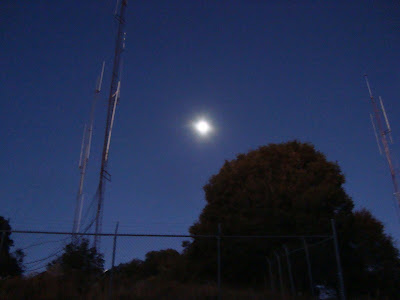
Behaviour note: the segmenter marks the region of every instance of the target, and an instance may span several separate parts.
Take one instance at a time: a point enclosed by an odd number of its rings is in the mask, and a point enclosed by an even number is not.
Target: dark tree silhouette
[[[0,216],[0,230],[4,230],[4,234],[0,232],[0,277],[4,277],[11,276],[21,275],[23,271],[23,264],[24,254],[22,250],[18,249],[13,253],[9,252],[14,244],[13,240],[11,238],[11,232],[10,234],[11,227],[8,220]]]
[[[97,252],[96,248],[89,246],[89,241],[86,239],[82,239],[71,242],[64,247],[64,251],[62,255],[54,260],[48,265],[48,269],[54,269],[59,268],[64,274],[67,273],[79,271],[83,273],[92,274],[99,274],[103,272],[104,262],[103,255]]]
[[[179,276],[178,272],[181,265],[182,265],[181,260],[181,256],[176,250],[172,249],[167,249],[165,250],[155,251],[151,251],[146,254],[146,258],[143,265],[146,274],[152,276],[158,275],[164,278],[175,278]]]
[[[342,232],[342,241],[343,263],[345,267],[347,281],[351,294],[368,294],[378,298],[386,296],[396,299],[400,291],[400,268],[399,251],[394,245],[391,237],[384,233],[384,227],[382,223],[372,216],[372,214],[368,211],[364,209],[356,212],[346,225],[346,228]]]
[[[184,279],[185,275],[184,263],[184,258],[180,253],[173,249],[164,249],[166,250],[151,251],[146,254],[144,261],[138,259],[134,259],[128,263],[121,264],[115,268],[115,272],[121,276],[119,277],[128,277],[135,282],[136,281],[146,278],[159,276],[158,277],[164,280],[173,279]]]
[[[240,154],[234,160],[225,162],[218,174],[212,176],[204,188],[207,203],[198,220],[190,229],[190,234],[216,234],[217,224],[221,223],[223,234],[229,235],[331,234],[330,218],[336,220],[339,234],[340,246],[345,272],[346,286],[349,293],[357,293],[359,284],[367,282],[368,272],[391,277],[390,283],[398,282],[399,271],[398,266],[399,262],[397,249],[393,246],[392,240],[383,233],[383,226],[366,211],[353,213],[354,204],[343,188],[345,179],[337,163],[327,161],[326,157],[311,144],[293,141],[280,144],[271,144],[245,154]],[[261,282],[265,274],[265,256],[272,256],[273,251],[282,252],[282,245],[285,244],[292,248],[301,246],[301,241],[283,240],[258,240],[222,239],[223,277],[226,282],[238,283]],[[185,253],[194,266],[193,273],[205,278],[215,277],[216,267],[216,241],[198,239],[186,245]],[[332,242],[319,247],[320,251],[313,251],[313,265],[317,274],[316,283],[337,286]],[[294,264],[297,290],[306,290],[305,264]],[[373,295],[380,288],[382,294],[384,289],[383,280],[378,280],[362,288],[363,293]],[[361,247],[363,251],[357,251],[355,247]],[[357,264],[352,263],[357,256]],[[394,289],[399,290],[399,283]]]

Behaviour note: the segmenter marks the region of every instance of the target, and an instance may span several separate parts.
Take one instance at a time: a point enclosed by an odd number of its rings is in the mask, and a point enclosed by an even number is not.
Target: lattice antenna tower
[[[126,34],[124,30],[125,26],[125,13],[127,5],[127,0],[122,0],[116,5],[115,17],[118,22],[118,29],[116,41],[113,65],[110,91],[108,101],[108,106],[103,147],[99,183],[97,193],[97,208],[95,220],[95,228],[94,247],[98,249],[100,241],[100,237],[98,234],[102,232],[102,221],[106,181],[111,181],[111,176],[108,170],[108,162],[110,145],[112,132],[116,109],[120,96],[120,77],[122,59],[121,61],[121,55],[125,47],[125,38]]]
[[[89,160],[91,145],[93,130],[95,108],[101,89],[103,77],[104,72],[105,62],[103,62],[101,73],[97,81],[96,85],[90,114],[89,125],[85,124],[83,132],[82,142],[81,147],[79,164],[80,176],[79,186],[76,199],[76,204],[74,218],[72,233],[79,233],[80,231],[82,212],[84,202],[84,198],[83,189],[86,170]]]
[[[394,167],[390,149],[389,145],[389,141],[393,143],[390,124],[384,107],[382,98],[379,96],[380,108],[378,105],[372,93],[368,79],[367,75],[365,75],[365,78],[371,101],[373,108],[374,115],[377,127],[375,124],[372,114],[370,114],[371,121],[375,132],[376,139],[380,153],[382,154],[382,149],[381,144],[383,147],[383,151],[385,155],[391,175],[396,203],[395,205],[398,218],[400,219],[399,211],[400,201],[399,185],[397,180],[396,171]],[[382,119],[382,115],[385,122],[386,127],[384,127],[384,123]]]

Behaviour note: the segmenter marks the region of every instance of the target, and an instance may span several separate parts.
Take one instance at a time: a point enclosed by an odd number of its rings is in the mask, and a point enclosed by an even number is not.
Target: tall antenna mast
[[[380,102],[382,110],[383,115],[386,123],[387,129],[384,128],[379,108],[373,96],[368,79],[367,75],[364,75],[372,104],[375,118],[379,135],[380,135],[380,140],[383,146],[384,151],[385,155],[389,168],[392,180],[394,191],[394,195],[397,202],[396,208],[396,212],[399,213],[400,199],[399,186],[397,182],[396,172],[393,163],[390,150],[388,141],[387,136],[391,139],[391,130],[389,122],[383,104],[381,97]],[[377,139],[379,149],[380,149],[379,142]],[[399,219],[400,217],[398,213]]]
[[[99,234],[102,230],[102,222],[106,180],[110,181],[111,177],[108,171],[108,161],[111,138],[117,103],[118,105],[120,94],[120,83],[121,55],[125,47],[125,37],[126,33],[124,32],[125,22],[125,13],[127,4],[127,0],[122,0],[119,7],[119,14],[115,13],[115,17],[118,22],[118,30],[116,42],[110,91],[108,103],[108,107],[105,131],[101,165],[99,183],[97,191],[97,208],[95,220],[95,229],[94,246],[97,250],[98,246],[99,248],[100,238]],[[117,11],[119,2],[117,5]]]
[[[79,164],[80,176],[79,186],[77,195],[75,212],[74,217],[73,228],[72,233],[79,233],[80,229],[81,220],[83,204],[84,200],[83,189],[84,180],[89,159],[92,138],[94,119],[94,115],[95,107],[98,97],[100,93],[102,82],[104,72],[105,62],[103,62],[102,69],[100,76],[98,79],[94,93],[94,96],[91,109],[89,125],[88,127],[85,123],[83,134]]]

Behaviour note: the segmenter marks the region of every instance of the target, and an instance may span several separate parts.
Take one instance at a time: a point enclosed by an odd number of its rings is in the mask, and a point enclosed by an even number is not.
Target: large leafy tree
[[[240,154],[235,159],[225,162],[218,174],[212,176],[204,188],[207,203],[198,220],[190,229],[190,233],[196,235],[217,233],[217,224],[222,224],[222,230],[224,235],[309,234],[331,234],[330,218],[337,221],[345,270],[346,286],[352,294],[355,290],[355,281],[372,263],[363,258],[357,267],[359,271],[352,273],[353,267],[351,261],[355,255],[370,256],[375,257],[379,250],[382,255],[379,259],[381,268],[374,269],[392,275],[399,271],[392,268],[389,273],[387,264],[398,264],[397,250],[393,246],[391,239],[384,235],[381,224],[365,212],[353,213],[354,204],[343,188],[345,179],[337,163],[329,162],[323,154],[315,149],[313,145],[296,141],[265,146],[245,154]],[[285,240],[239,239],[222,239],[223,274],[224,280],[239,283],[262,280],[265,269],[265,256],[270,256],[275,251],[281,251],[284,244],[292,248],[300,246],[302,241]],[[208,277],[215,275],[216,253],[216,241],[197,239],[186,246],[186,254],[191,261],[198,276]],[[317,276],[316,280],[324,284],[336,285],[335,264],[331,243],[320,246],[321,251],[313,251],[313,263]],[[297,289],[305,289],[306,285],[304,263],[294,264]],[[353,246],[360,242],[368,235],[370,240],[379,239],[380,243],[376,246],[362,242],[363,252],[356,254]],[[376,285],[364,289],[366,293],[372,293],[372,289],[376,290]]]
[[[235,160],[225,162],[219,173],[211,178],[204,188],[207,204],[200,216],[199,221],[190,228],[190,232],[194,234],[198,233],[215,232],[218,223],[222,223],[225,234],[251,234],[280,233],[284,232],[291,233],[326,233],[329,229],[331,217],[341,218],[351,214],[353,207],[353,202],[344,191],[343,186],[345,179],[336,163],[328,162],[323,154],[315,150],[313,146],[295,141],[283,144],[271,144],[245,154],[239,154]]]
[[[13,240],[11,238],[11,227],[8,220],[0,216],[0,230],[3,232],[0,232],[0,277],[5,277],[10,276],[21,275],[23,271],[23,262],[24,254],[21,250],[17,249],[14,253],[10,252],[14,244]]]

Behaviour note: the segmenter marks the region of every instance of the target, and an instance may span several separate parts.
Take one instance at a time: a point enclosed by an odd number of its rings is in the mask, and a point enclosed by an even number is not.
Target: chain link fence
[[[101,235],[101,243],[98,249],[104,260],[104,264],[95,272],[88,272],[84,267],[86,260],[93,260],[93,252],[89,252],[95,234],[73,235],[67,232],[10,231],[16,247],[22,249],[26,256],[24,262],[24,276],[17,278],[3,278],[0,282],[0,299],[176,299],[345,299],[341,281],[340,260],[335,235],[285,236],[237,236],[220,234],[197,236],[192,235],[124,234],[113,233]],[[67,251],[68,245],[77,245],[74,257],[61,262],[59,258]],[[84,241],[88,241],[86,252],[79,247]],[[72,266],[68,273],[63,267],[63,263]],[[84,256],[80,261],[79,255]]]

